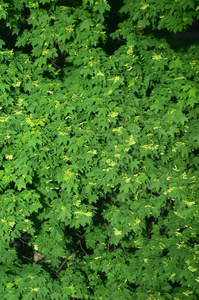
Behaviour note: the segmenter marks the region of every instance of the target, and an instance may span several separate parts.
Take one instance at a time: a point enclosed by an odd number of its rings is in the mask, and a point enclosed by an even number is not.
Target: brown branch
[[[80,240],[79,239],[80,243],[79,244],[82,251],[87,255],[88,255],[84,249],[83,248]]]
[[[60,276],[58,274],[69,259],[78,245],[80,245],[80,247],[87,256],[87,254],[84,250],[81,245],[81,240],[79,239],[76,244],[74,248],[72,250],[68,255],[66,258],[59,267],[56,271],[56,275]],[[88,233],[86,233],[82,235],[81,238],[82,238]]]
[[[60,67],[52,60],[51,59],[51,63],[59,69],[61,69],[61,67]]]
[[[69,259],[70,257],[73,253],[75,249],[80,242],[80,241],[79,239],[75,246],[66,258],[62,263],[58,269],[56,270],[56,274],[58,274],[61,270],[65,264]]]

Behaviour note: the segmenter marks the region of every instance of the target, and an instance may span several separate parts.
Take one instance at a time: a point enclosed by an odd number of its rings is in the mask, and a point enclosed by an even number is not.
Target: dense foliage
[[[199,44],[190,42],[184,45],[175,44],[175,33],[185,31],[199,18],[198,0],[117,1],[95,0],[2,0],[0,7],[0,149],[0,226],[1,294],[3,299],[151,299],[199,299],[199,219],[198,182],[199,172],[198,147],[199,109],[198,104],[199,90]]]

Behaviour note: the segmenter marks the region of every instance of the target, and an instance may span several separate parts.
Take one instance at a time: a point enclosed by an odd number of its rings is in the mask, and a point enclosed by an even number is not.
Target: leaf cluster
[[[4,299],[184,299],[198,299],[199,265],[198,204],[198,117],[199,113],[198,98],[199,46],[195,43],[183,51],[172,48],[163,32],[167,29],[175,33],[186,29],[198,16],[197,1],[151,1],[143,2],[126,0],[123,5],[114,6],[113,1],[99,0],[66,1],[36,0],[2,1],[0,8],[1,27],[0,48],[0,157],[0,232],[1,294]],[[118,29],[111,33],[110,22],[113,10],[118,17]],[[117,47],[111,52],[107,45],[111,39],[115,39]],[[33,263],[36,254],[43,258],[37,263]],[[13,39],[10,43],[5,34],[6,30]],[[19,239],[23,241],[19,249],[17,243]],[[161,31],[161,39],[157,33]]]

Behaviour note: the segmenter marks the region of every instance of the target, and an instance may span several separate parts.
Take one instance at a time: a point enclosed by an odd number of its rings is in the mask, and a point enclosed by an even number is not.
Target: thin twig
[[[73,253],[75,249],[80,242],[80,241],[79,239],[75,246],[66,258],[62,263],[58,269],[56,270],[56,274],[58,274],[61,270],[70,257]]]
[[[81,240],[79,244],[80,246],[80,247],[85,254],[88,255],[85,250],[84,250],[81,243]]]
[[[81,240],[79,239],[76,244],[75,246],[66,258],[59,267],[56,271],[56,275],[58,275],[58,274],[69,259],[70,257],[73,253],[75,249],[79,244],[80,246],[80,247],[85,254],[87,255],[87,254],[82,247],[81,242]],[[86,233],[85,233],[80,237],[82,238],[86,235],[88,234]]]

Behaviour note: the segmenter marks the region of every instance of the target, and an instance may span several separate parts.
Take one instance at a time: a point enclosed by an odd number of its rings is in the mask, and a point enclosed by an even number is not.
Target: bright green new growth
[[[2,299],[140,299],[199,299],[199,219],[198,182],[199,170],[198,149],[199,45],[190,41],[189,45],[174,45],[174,33],[184,31],[198,18],[199,6],[196,0],[140,1],[125,0],[118,6],[113,0],[53,1],[12,0],[12,4],[5,0],[0,4],[0,163],[0,236],[1,281],[0,292]],[[42,259],[35,264],[34,258],[38,255]],[[21,242],[20,251],[17,247],[16,241]]]

